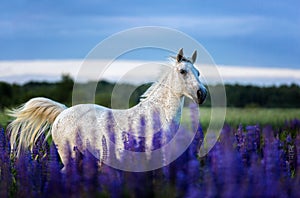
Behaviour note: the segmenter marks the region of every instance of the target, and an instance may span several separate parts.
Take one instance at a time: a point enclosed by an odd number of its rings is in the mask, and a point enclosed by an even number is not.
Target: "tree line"
[[[235,84],[233,85],[225,85],[227,101],[227,105],[230,107],[246,107],[289,108],[296,108],[300,107],[300,86],[295,84],[276,86],[262,87],[250,85],[243,85]],[[15,107],[25,102],[34,97],[46,97],[67,105],[68,106],[72,105],[72,94],[74,82],[72,78],[67,75],[63,75],[60,81],[51,83],[49,82],[29,82],[23,85],[13,84],[9,84],[4,82],[0,82],[0,109]],[[95,103],[105,106],[111,107],[111,93],[115,86],[115,83],[104,81],[99,81],[95,93]],[[132,92],[129,98],[129,108],[139,102],[139,98],[151,85],[150,83],[139,86],[128,84],[123,84],[119,85],[124,92],[128,91]],[[87,85],[88,86],[96,82],[89,82],[80,85],[83,91]],[[204,106],[210,106],[210,97],[208,96]]]

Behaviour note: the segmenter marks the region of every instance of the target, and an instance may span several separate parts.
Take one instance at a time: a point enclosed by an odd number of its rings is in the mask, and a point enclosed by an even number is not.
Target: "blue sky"
[[[125,1],[97,1],[75,0],[71,1],[39,0],[18,0],[14,1],[2,1],[0,5],[0,60],[65,59],[83,59],[90,50],[102,40],[118,31],[139,26],[163,26],[177,29],[193,37],[207,49],[217,64],[228,65],[242,65],[246,66],[288,68],[300,69],[300,1],[288,0],[253,0],[249,1],[239,0],[199,0],[161,1],[157,0],[145,1],[137,0]]]

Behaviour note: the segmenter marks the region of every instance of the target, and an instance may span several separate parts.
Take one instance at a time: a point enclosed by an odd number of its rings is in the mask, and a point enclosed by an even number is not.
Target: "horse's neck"
[[[178,122],[180,121],[181,113],[184,100],[184,98],[185,97],[176,95],[172,90],[171,86],[169,86],[167,82],[166,84],[162,83],[160,87],[159,85],[156,90],[144,101],[141,103],[146,106],[154,108],[152,109],[156,109],[163,115],[159,115],[165,117],[160,117],[168,123],[174,122],[172,121]]]

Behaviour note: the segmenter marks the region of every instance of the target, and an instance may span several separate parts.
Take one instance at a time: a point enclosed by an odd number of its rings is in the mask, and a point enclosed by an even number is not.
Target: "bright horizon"
[[[36,60],[0,61],[0,81],[11,83],[23,84],[32,81],[47,81],[51,82],[60,81],[62,74],[67,74],[76,79],[77,74],[82,64],[83,60],[78,59],[74,60]],[[225,65],[217,65],[218,70],[225,84],[233,84],[237,83],[242,85],[249,84],[261,86],[283,85],[284,84],[288,85],[293,83],[300,85],[300,69],[286,68],[278,68],[247,66]],[[159,76],[161,70],[159,64],[170,64],[166,62],[146,61],[136,60],[118,60],[111,64],[100,79],[98,79],[98,74],[90,72],[83,76],[84,78],[79,79],[79,82],[83,82],[91,80],[107,80],[113,82],[120,81],[135,84],[140,84],[155,81]],[[200,71],[209,69],[208,65],[195,64]],[[95,65],[103,65],[103,61],[98,61]],[[208,75],[203,78],[209,78],[212,77]]]

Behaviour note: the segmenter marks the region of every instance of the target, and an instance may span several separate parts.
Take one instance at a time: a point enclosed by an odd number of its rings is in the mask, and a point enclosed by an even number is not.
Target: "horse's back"
[[[51,131],[53,140],[59,150],[63,150],[67,142],[71,148],[77,145],[80,141],[93,140],[100,138],[99,128],[103,127],[99,119],[103,119],[107,116],[108,108],[101,106],[93,104],[81,104],[69,108],[64,111],[58,116],[53,124]]]

